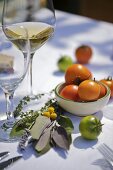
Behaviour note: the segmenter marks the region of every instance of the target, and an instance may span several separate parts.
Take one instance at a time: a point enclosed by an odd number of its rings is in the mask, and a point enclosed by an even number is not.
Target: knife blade
[[[0,161],[8,156],[9,156],[10,152],[6,151],[7,152],[1,152],[0,155]]]
[[[0,170],[5,170],[3,169],[7,168],[15,162],[22,158],[22,156],[17,156],[12,158],[11,158],[5,161],[0,163]]]

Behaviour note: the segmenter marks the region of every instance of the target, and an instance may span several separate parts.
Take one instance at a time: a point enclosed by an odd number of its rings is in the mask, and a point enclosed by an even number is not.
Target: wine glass
[[[33,90],[32,86],[33,82],[32,77],[32,67],[33,57],[37,49],[38,49],[43,45],[44,45],[47,40],[53,35],[55,26],[55,20],[56,22],[55,16],[55,12],[52,0],[4,0],[3,13],[2,19],[2,23],[3,25],[14,24],[18,24],[16,23],[23,25],[28,31],[29,38],[30,42],[31,49],[30,54],[31,54],[30,59],[30,95],[31,99],[35,99],[36,96],[33,94]]]
[[[15,119],[13,115],[13,96],[15,91],[24,78],[28,69],[30,58],[30,45],[27,32],[25,28],[22,26],[15,25],[11,25],[4,28],[3,27],[2,25],[0,28],[0,36],[2,36],[2,42],[6,43],[10,43],[11,45],[9,49],[6,49],[2,50],[2,53],[0,53],[0,86],[2,89],[5,95],[6,101],[6,115],[7,119],[2,121],[0,121],[0,140],[6,141],[10,141],[17,140],[16,138],[11,138],[10,135],[11,130],[15,122]],[[3,31],[4,29],[8,32],[10,40],[7,38]],[[18,30],[19,34],[16,34],[12,31],[17,30]],[[23,54],[25,50],[26,52],[26,56],[25,58]],[[24,34],[24,38],[23,36]]]

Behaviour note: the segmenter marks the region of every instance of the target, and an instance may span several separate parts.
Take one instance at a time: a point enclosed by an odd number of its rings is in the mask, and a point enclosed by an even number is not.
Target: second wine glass
[[[30,55],[30,44],[28,39],[28,35],[26,29],[25,30],[23,26],[14,25],[9,26],[5,27],[1,26],[0,29],[0,36],[2,36],[2,42],[5,44],[11,44],[10,48],[8,49],[5,48],[0,54],[0,87],[4,92],[6,100],[6,115],[7,119],[2,121],[0,121],[0,140],[7,141],[12,141],[17,140],[17,138],[10,136],[10,133],[14,124],[15,124],[15,119],[13,113],[13,96],[15,91],[24,78],[26,74],[29,65]],[[3,30],[7,31],[9,35],[9,40],[6,36],[3,31]],[[15,30],[15,29],[19,31],[19,34],[16,34],[12,31]],[[23,52],[26,51],[26,57],[24,57]],[[23,36],[24,34],[24,38]]]
[[[32,71],[32,65],[34,53],[35,53],[37,49],[38,49],[43,45],[44,45],[47,40],[52,36],[54,32],[55,22],[55,12],[52,0],[10,0],[4,0],[3,13],[2,20],[2,24],[4,25],[13,24],[17,24],[17,23],[22,25],[28,30],[28,34],[30,42],[31,49],[30,54],[31,52],[30,62],[30,66],[29,71],[30,69],[30,97],[33,99],[35,99],[35,94],[34,96],[33,91],[32,84],[33,86]],[[17,33],[17,30],[15,30],[15,33]]]

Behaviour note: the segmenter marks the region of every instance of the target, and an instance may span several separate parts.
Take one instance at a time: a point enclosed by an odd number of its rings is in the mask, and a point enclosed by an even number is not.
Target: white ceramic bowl
[[[65,83],[61,83],[57,85],[55,89],[55,93],[56,99],[57,100],[59,105],[65,110],[68,112],[78,116],[85,116],[93,114],[101,110],[108,102],[110,98],[110,89],[106,86],[104,85],[107,90],[106,95],[103,97],[95,101],[89,102],[77,102],[63,98],[59,93],[65,85]]]

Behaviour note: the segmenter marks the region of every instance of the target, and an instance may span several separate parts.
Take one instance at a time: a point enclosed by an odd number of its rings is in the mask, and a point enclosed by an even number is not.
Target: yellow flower
[[[54,112],[55,113],[51,113],[50,116],[51,119],[54,120],[57,118],[57,114]]]
[[[43,112],[43,114],[42,115],[47,117],[50,118],[50,112]]]
[[[54,107],[49,107],[48,110],[49,113],[50,111],[50,114],[54,112],[55,108],[54,110]]]

